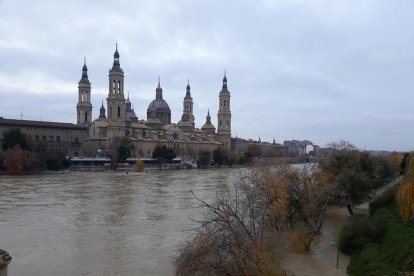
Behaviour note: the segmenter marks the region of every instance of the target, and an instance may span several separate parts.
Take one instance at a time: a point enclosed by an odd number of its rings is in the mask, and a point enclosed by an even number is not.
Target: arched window
[[[88,115],[87,111],[84,115],[85,121],[86,123],[88,120]]]
[[[121,93],[121,84],[119,80],[118,83],[118,93]]]
[[[120,107],[118,107],[118,119],[120,116],[121,112],[120,111]]]
[[[223,127],[222,121],[220,121],[220,129],[224,128]]]
[[[226,100],[224,100],[223,102],[224,108],[226,105]]]
[[[113,80],[113,88],[112,86],[113,89],[112,90],[114,94],[116,91],[116,82],[117,81]]]

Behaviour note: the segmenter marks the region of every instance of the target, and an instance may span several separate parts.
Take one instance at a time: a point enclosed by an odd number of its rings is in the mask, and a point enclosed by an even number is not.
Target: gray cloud
[[[196,125],[200,127],[204,122],[207,109],[215,117],[224,69],[228,71],[229,87],[232,94],[233,134],[242,137],[282,142],[286,139],[309,139],[321,145],[340,138],[349,140],[359,147],[368,149],[411,150],[412,144],[414,115],[412,109],[412,75],[414,71],[414,36],[410,29],[414,22],[410,12],[414,7],[414,3],[409,1],[330,1],[326,0],[235,1],[118,1],[114,3],[99,1],[71,1],[67,2],[47,1],[8,1],[0,1],[0,58],[2,62],[0,69],[0,116],[13,118],[38,119],[74,122],[77,96],[77,82],[80,78],[83,56],[87,57],[95,116],[97,116],[102,99],[106,98],[108,69],[111,65],[115,42],[118,41],[127,90],[139,118],[146,118],[146,107],[154,97],[157,78],[160,74],[165,97],[171,107],[173,121],[178,121],[182,112],[182,101],[188,76],[195,104]]]

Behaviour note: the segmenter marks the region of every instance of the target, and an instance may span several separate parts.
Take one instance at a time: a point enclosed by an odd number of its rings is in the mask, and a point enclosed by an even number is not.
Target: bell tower
[[[218,116],[218,124],[217,137],[218,141],[222,143],[223,149],[228,153],[230,153],[231,147],[231,120],[230,97],[230,93],[227,87],[227,80],[226,73],[225,71],[222,88],[219,94],[219,108],[217,118]]]
[[[82,77],[78,84],[78,92],[77,115],[77,124],[86,127],[90,125],[92,121],[92,115],[91,92],[91,84],[88,78],[86,62],[86,57],[84,63],[82,70]]]
[[[189,121],[191,122],[193,129],[195,126],[195,118],[193,114],[193,101],[190,90],[189,80],[188,78],[188,83],[186,89],[186,96],[184,97],[183,104],[183,110],[186,111],[189,116]]]
[[[126,105],[126,101],[124,95],[124,73],[120,65],[119,59],[120,55],[117,49],[117,43],[116,46],[116,50],[114,54],[114,58],[113,65],[108,75],[109,79],[109,91],[107,99],[107,108],[108,130],[108,136],[117,137],[121,137],[125,136],[125,127]]]

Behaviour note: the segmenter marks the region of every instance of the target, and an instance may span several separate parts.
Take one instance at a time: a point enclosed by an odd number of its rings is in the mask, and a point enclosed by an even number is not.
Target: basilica
[[[195,156],[201,151],[212,151],[218,148],[231,152],[231,122],[230,93],[227,87],[227,78],[225,73],[223,80],[222,88],[219,94],[219,104],[217,116],[217,128],[211,123],[210,111],[207,112],[206,119],[201,128],[197,128],[193,111],[193,100],[189,83],[187,84],[183,101],[183,111],[180,122],[171,123],[171,111],[169,105],[163,98],[163,90],[158,78],[158,85],[155,90],[155,99],[148,105],[146,119],[138,118],[128,96],[125,99],[124,86],[124,72],[120,64],[120,55],[116,46],[113,63],[108,76],[109,83],[105,109],[103,101],[98,118],[92,119],[91,84],[88,78],[88,72],[86,61],[82,69],[82,76],[78,84],[77,125],[86,129],[86,133],[84,141],[84,154],[89,155],[100,149],[105,150],[113,149],[113,145],[123,137],[129,137],[133,144],[134,148],[133,156],[141,158],[151,158],[154,148],[158,145],[164,145],[174,149],[178,156]]]

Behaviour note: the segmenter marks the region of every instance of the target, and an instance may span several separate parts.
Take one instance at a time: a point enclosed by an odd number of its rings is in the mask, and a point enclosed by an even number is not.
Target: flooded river
[[[0,248],[7,250],[13,258],[9,268],[9,276],[32,275],[173,275],[172,260],[176,254],[176,249],[189,234],[186,230],[195,225],[187,218],[197,216],[196,201],[190,191],[205,199],[215,195],[217,189],[231,182],[233,170],[229,169],[212,170],[150,171],[146,174],[105,172],[101,173],[73,173],[58,175],[43,175],[11,177],[7,176],[0,176]]]
[[[212,170],[150,171],[146,174],[106,172],[98,173],[72,173],[60,175],[0,176],[0,247],[9,252],[13,259],[9,267],[9,276],[31,275],[156,275],[173,275],[174,271],[172,260],[177,254],[177,248],[192,233],[186,230],[196,226],[188,219],[198,217],[197,203],[190,190],[203,199],[208,199],[214,196],[217,190],[227,187],[232,180],[235,169]],[[342,258],[339,271],[335,270],[335,250],[327,245],[332,238],[331,232],[336,234],[340,230],[339,224],[327,221],[328,238],[308,256],[286,255],[283,264],[297,275],[324,275],[325,266],[329,266],[329,274],[344,274],[347,262]],[[307,270],[310,264],[313,270]]]

